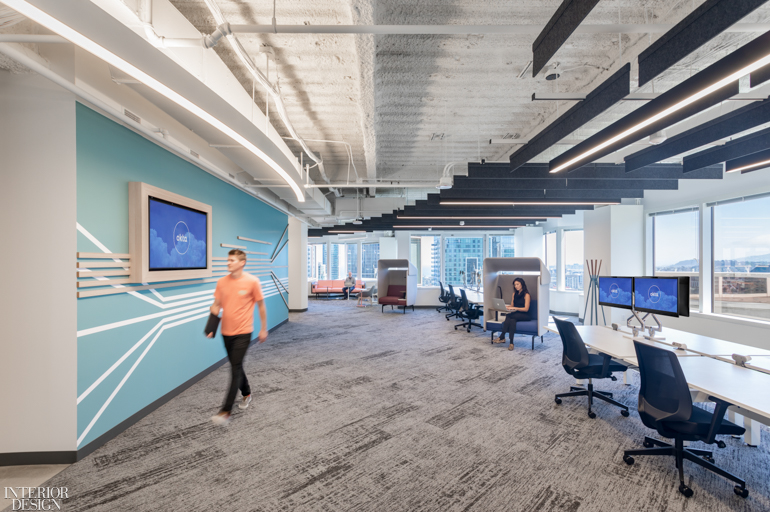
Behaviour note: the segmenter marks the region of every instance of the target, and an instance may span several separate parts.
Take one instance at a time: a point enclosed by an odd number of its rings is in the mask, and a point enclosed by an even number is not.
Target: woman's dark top
[[[527,294],[528,293],[522,293],[520,294],[514,294],[513,303],[513,307],[520,308],[524,308],[526,304],[525,302],[525,298]],[[522,311],[518,311],[522,313],[528,314],[528,310],[527,312]]]

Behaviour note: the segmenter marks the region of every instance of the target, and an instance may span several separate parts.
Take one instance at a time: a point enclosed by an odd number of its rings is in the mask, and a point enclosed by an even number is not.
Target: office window
[[[439,286],[441,264],[440,255],[440,236],[412,236],[410,244],[410,261],[418,269],[418,285],[423,286]]]
[[[653,216],[653,225],[654,275],[667,277],[690,276],[690,308],[697,311],[699,307],[699,212],[695,210],[662,215]]]
[[[583,291],[584,247],[583,230],[565,230],[563,233],[562,243],[564,246],[564,262],[565,290],[574,291]]]
[[[313,279],[326,279],[327,248],[325,244],[308,244],[308,278]]]
[[[331,263],[331,275],[330,279],[346,279],[348,272],[352,272],[353,277],[357,277],[357,244],[346,244],[331,244],[331,253],[330,257]]]
[[[501,236],[491,235],[488,237],[489,257],[515,257],[514,242],[514,236]]]
[[[358,245],[355,243],[348,243],[347,246],[347,271],[352,273],[353,277],[356,278],[358,277]],[[345,273],[343,277],[347,277],[347,273]]]
[[[714,313],[770,320],[770,197],[713,206],[713,240],[714,274],[713,303]]]
[[[483,238],[479,237],[445,237],[444,264],[445,268],[444,281],[445,284],[451,284],[454,286],[462,286],[471,283],[472,275],[477,271],[481,272],[481,267],[483,260]]]
[[[362,245],[362,278],[377,278],[377,268],[379,257],[379,243],[366,243]]]
[[[550,289],[555,290],[557,287],[558,278],[557,273],[557,259],[556,236],[555,232],[545,234],[545,263],[551,275]]]

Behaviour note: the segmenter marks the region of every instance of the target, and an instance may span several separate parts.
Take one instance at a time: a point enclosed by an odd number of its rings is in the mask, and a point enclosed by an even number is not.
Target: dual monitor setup
[[[689,276],[679,277],[603,277],[599,276],[599,305],[631,310],[634,314],[628,320],[636,317],[644,329],[644,319],[638,317],[637,312],[651,314],[658,325],[658,329],[650,328],[652,336],[652,330],[660,330],[660,324],[654,316],[659,315],[674,317],[689,316],[690,282]]]

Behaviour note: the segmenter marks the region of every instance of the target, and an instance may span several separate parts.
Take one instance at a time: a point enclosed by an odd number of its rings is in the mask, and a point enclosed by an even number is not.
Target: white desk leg
[[[753,447],[759,446],[761,437],[760,434],[760,423],[755,420],[749,419],[728,409],[727,419],[737,425],[742,426],[747,430],[743,435],[743,439],[746,444]]]

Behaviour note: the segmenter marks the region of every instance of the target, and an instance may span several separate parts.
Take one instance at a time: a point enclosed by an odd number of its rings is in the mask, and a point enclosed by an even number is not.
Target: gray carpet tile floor
[[[733,494],[733,484],[686,461],[686,479],[696,494],[688,500],[677,491],[678,480],[673,457],[637,457],[633,467],[622,462],[623,449],[640,448],[644,435],[655,434],[643,426],[636,412],[639,375],[629,372],[629,385],[605,380],[595,384],[631,407],[631,416],[624,419],[616,408],[600,403],[594,408],[598,418],[588,419],[585,398],[566,399],[556,406],[553,394],[568,391],[574,380],[561,368],[561,343],[556,335],[548,335],[531,350],[529,337],[517,337],[515,351],[490,343],[489,332],[457,330],[432,308],[403,313],[357,308],[354,301],[310,301],[309,311],[290,315],[290,322],[271,334],[266,344],[251,347],[245,366],[255,397],[249,410],[236,410],[230,426],[217,427],[208,420],[222,402],[230,368],[225,365],[81,461],[73,465],[46,483],[71,489],[64,510],[134,511],[169,510],[324,511],[607,511],[611,510],[674,511],[770,511],[770,436],[763,426],[761,447],[746,447],[740,439],[726,438],[726,449],[714,448],[716,463],[746,479],[751,495],[745,500]]]

